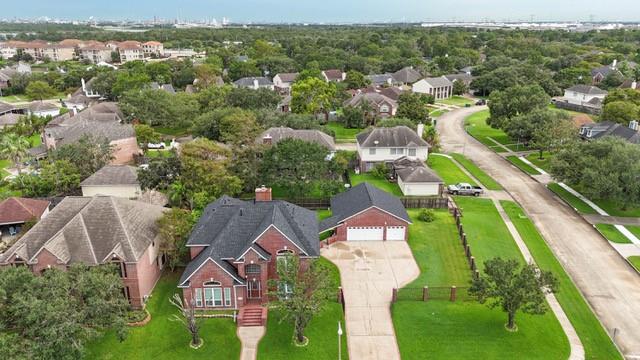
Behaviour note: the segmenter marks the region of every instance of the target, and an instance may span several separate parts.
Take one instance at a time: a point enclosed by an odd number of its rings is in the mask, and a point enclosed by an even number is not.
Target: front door
[[[261,297],[261,287],[260,280],[256,279],[252,279],[248,281],[248,299],[260,299]]]

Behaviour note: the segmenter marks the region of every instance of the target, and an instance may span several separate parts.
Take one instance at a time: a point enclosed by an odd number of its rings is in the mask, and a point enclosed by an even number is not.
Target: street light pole
[[[341,326],[341,322],[339,320],[338,325],[338,360],[341,360],[341,337],[343,333]]]

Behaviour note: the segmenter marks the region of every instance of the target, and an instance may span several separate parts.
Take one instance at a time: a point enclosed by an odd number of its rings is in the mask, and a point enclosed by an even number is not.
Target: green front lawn
[[[596,200],[590,199],[597,205],[604,210],[611,216],[628,217],[640,217],[640,207],[629,207],[626,209],[621,209],[619,204],[613,201],[607,200]]]
[[[542,169],[548,173],[550,173],[550,163],[552,156],[549,152],[544,151],[543,154],[543,158],[541,159],[539,158],[539,154],[538,152],[527,155],[526,158],[532,163],[538,167]]]
[[[349,175],[350,175],[351,183],[352,187],[364,182],[367,182],[376,187],[387,192],[399,197],[404,197],[397,183],[392,183],[387,180],[383,178],[376,177],[369,173],[364,173],[356,174],[352,170]]]
[[[638,271],[640,271],[640,256],[632,256],[626,259],[634,266],[634,268]]]
[[[545,242],[533,223],[524,213],[516,203],[509,201],[501,201],[502,206],[516,228],[539,267],[544,270],[551,271],[559,281],[559,290],[556,297],[575,329],[585,349],[587,359],[621,359],[620,355],[602,326],[579,291]]]
[[[313,186],[310,192],[307,193],[302,196],[298,196],[303,198],[318,199],[326,198],[326,197],[320,186],[321,181],[316,181]],[[283,186],[273,185],[272,188],[272,193],[274,198],[290,198],[294,197],[290,192],[288,188],[282,187]]]
[[[611,242],[624,244],[625,243],[631,243],[631,241],[625,236],[617,229],[616,229],[614,225],[608,224],[596,224],[595,226],[602,235]]]
[[[533,359],[566,359],[569,355],[568,341],[552,312],[542,316],[533,316],[519,313],[516,319],[519,329],[516,333],[505,331],[506,316],[502,311],[469,301],[448,302],[443,300],[417,301],[402,300],[393,304],[392,313],[396,335],[402,359],[505,359],[510,358]],[[409,214],[414,221],[409,230],[409,244],[421,271],[421,276],[407,287],[418,288],[429,284],[446,285],[457,284],[463,286],[470,280],[470,274],[452,216],[445,211],[436,211],[436,221],[426,224],[415,218],[418,210],[410,210]],[[478,259],[499,256],[522,259],[502,220],[491,202],[483,199],[457,198],[459,206],[464,208],[463,222],[469,238],[473,238],[472,251]]]
[[[359,133],[363,131],[363,129],[358,129],[346,128],[342,123],[338,122],[328,122],[325,126],[333,131],[335,135],[336,142],[355,142],[355,136]]]
[[[420,269],[420,276],[406,287],[413,288],[421,288],[425,286],[468,286],[471,279],[469,267],[465,257],[463,248],[457,232],[454,217],[446,210],[440,210],[434,211],[436,219],[432,222],[424,222],[418,219],[419,209],[407,209],[413,223],[409,228],[409,238],[408,242]]]
[[[448,112],[448,110],[442,109],[438,109],[431,112],[430,112],[429,116],[433,118],[436,118],[442,115],[447,112]]]
[[[507,159],[510,162],[524,172],[533,175],[540,175],[540,172],[528,164],[522,161],[519,157],[515,156],[508,156]]]
[[[456,184],[461,182],[468,183],[472,185],[478,185],[466,174],[449,158],[445,156],[430,154],[427,161],[427,165],[437,173],[442,178],[446,185]]]
[[[9,172],[5,170],[5,168],[9,168],[12,165],[10,160],[4,159],[0,159],[0,177],[3,178],[11,174]]]
[[[472,100],[461,96],[452,96],[452,97],[445,99],[437,100],[436,103],[440,103],[448,105],[452,105],[464,107],[467,104],[475,104],[475,101]]]
[[[499,153],[507,151],[503,148],[490,139],[492,139],[501,144],[506,146],[513,151],[524,150],[524,146],[511,145],[516,143],[505,133],[502,130],[493,128],[486,124],[486,120],[490,115],[489,110],[482,110],[471,115],[465,119],[465,128],[468,133],[489,148]]]
[[[454,153],[450,155],[479,181],[489,190],[502,190],[502,187],[492,178],[482,170],[474,163],[463,155],[458,153]]]
[[[341,305],[335,301],[335,296],[319,315],[314,317],[305,331],[305,335],[309,340],[309,344],[304,347],[298,347],[293,342],[293,326],[287,322],[279,322],[281,315],[277,309],[271,309],[268,314],[267,329],[265,336],[261,340],[258,347],[258,359],[334,359],[338,358],[337,339],[337,327],[340,320],[344,331],[345,323]],[[330,275],[333,280],[333,284],[336,290],[340,283],[340,276],[338,268],[333,264],[324,258],[320,258],[320,261],[330,269]],[[348,353],[346,336],[342,336],[342,359],[348,359]],[[221,359],[226,357],[215,357]]]
[[[556,183],[551,183],[547,185],[548,189],[555,193],[558,196],[572,207],[582,214],[598,214],[595,210],[583,201],[566,190]]]
[[[169,301],[174,293],[181,292],[176,287],[180,275],[179,271],[174,273],[165,273],[157,284],[147,306],[152,318],[147,325],[140,327],[132,327],[126,340],[120,343],[112,330],[107,332],[87,346],[86,359],[200,359],[204,358],[233,359],[239,358],[241,346],[236,334],[236,325],[231,318],[201,319],[200,334],[204,341],[203,346],[196,350],[189,347],[190,335],[181,323],[169,319],[179,311]]]

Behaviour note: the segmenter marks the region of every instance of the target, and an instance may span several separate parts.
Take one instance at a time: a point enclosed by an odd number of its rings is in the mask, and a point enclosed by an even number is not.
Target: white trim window
[[[213,288],[213,306],[215,307],[219,307],[223,306],[223,289],[219,287],[215,288]]]
[[[213,307],[213,292],[214,288],[204,288],[205,306],[209,307]]]
[[[396,148],[390,148],[390,155],[396,155]]]
[[[224,288],[224,306],[226,307],[230,307],[232,304],[231,292],[231,288]]]
[[[202,289],[200,288],[195,288],[195,306],[198,307],[202,307],[203,305]]]
[[[417,149],[413,148],[409,148],[408,151],[408,156],[416,156],[417,154]]]
[[[376,155],[376,148],[369,148],[369,155]]]

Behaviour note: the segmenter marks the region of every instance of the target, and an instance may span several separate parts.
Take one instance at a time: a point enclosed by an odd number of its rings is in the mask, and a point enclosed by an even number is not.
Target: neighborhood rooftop
[[[429,145],[426,141],[419,137],[415,131],[405,126],[395,126],[397,127],[385,128],[376,128],[368,130],[357,135],[356,137],[358,144],[362,147],[404,147],[409,146],[424,147]]]
[[[82,181],[80,185],[100,186],[105,185],[133,185],[138,184],[137,175],[137,168],[129,165],[106,165],[83,181]]]

